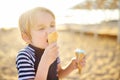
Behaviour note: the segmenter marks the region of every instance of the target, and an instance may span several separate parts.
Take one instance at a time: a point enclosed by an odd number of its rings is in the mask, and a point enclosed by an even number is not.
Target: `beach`
[[[117,43],[117,38],[116,36],[100,35],[99,34],[96,38],[93,34],[88,34],[82,33],[78,31],[73,31],[69,29],[67,30],[58,30],[58,34],[59,36],[58,38],[59,54],[61,61],[62,67],[65,67],[73,57],[75,57],[74,49],[79,48],[85,50],[86,60],[86,65],[82,70],[81,74],[78,74],[78,70],[76,70],[71,73],[66,77],[63,79],[61,80],[119,80],[120,78],[120,44]],[[0,62],[0,80],[17,80],[18,74],[17,76],[16,62],[15,64],[17,52],[27,44],[21,39],[21,38],[19,30],[16,28],[13,28],[9,29],[0,29]]]

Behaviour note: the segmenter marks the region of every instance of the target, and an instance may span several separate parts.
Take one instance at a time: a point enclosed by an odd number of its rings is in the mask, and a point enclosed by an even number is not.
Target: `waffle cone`
[[[76,53],[76,57],[79,61],[79,63],[81,62],[85,55],[83,53],[79,54],[81,53]],[[82,67],[80,64],[78,64],[78,69],[80,75]]]
[[[53,32],[49,34],[48,37],[48,43],[50,44],[57,41],[58,36],[57,32]]]

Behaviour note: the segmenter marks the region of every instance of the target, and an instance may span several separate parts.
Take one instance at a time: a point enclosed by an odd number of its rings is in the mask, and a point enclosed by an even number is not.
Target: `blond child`
[[[60,47],[58,47],[56,42],[52,43],[53,44],[48,44],[48,35],[52,32],[56,31],[55,26],[55,17],[53,13],[49,10],[45,8],[41,7],[37,7],[37,8],[32,9],[22,14],[19,19],[19,25],[21,33],[22,39],[28,44],[25,48],[20,50],[17,56],[16,61],[16,65],[18,72],[19,80],[57,80],[66,76],[71,72],[76,69],[77,69],[77,65],[79,61],[76,59],[72,59],[69,65],[64,69],[61,66],[60,57],[59,59],[58,52],[59,54],[58,49]],[[81,63],[80,61],[81,66],[84,66],[85,64],[85,59],[83,59]]]

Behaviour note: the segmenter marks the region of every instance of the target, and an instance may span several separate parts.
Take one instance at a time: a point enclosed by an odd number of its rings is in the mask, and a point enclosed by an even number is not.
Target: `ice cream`
[[[53,32],[49,34],[48,37],[48,43],[50,44],[57,41],[58,36],[57,32]]]
[[[79,61],[80,64],[81,61],[85,56],[84,52],[85,54],[85,51],[80,49],[76,49],[75,52],[76,57]],[[81,72],[82,66],[79,64],[78,65],[79,75]]]

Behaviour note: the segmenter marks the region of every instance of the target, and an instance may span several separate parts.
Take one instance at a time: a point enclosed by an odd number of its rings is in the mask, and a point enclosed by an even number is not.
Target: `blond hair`
[[[54,16],[53,12],[46,8],[40,7],[36,7],[38,8],[34,8],[22,14],[19,18],[19,26],[21,33],[24,33],[31,39],[30,31],[30,27],[34,26],[33,25],[33,19],[36,15],[37,13],[42,12],[46,12],[52,15],[55,20],[55,14]]]

